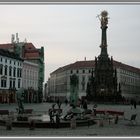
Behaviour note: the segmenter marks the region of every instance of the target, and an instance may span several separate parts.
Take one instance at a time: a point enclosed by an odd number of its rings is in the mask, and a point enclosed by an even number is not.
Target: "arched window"
[[[14,66],[13,73],[13,77],[17,76],[16,75],[16,68]]]
[[[7,75],[7,64],[5,67],[5,75]]]
[[[0,74],[3,75],[3,65],[1,63],[0,68]]]
[[[12,67],[10,65],[9,70],[9,76],[12,76]]]

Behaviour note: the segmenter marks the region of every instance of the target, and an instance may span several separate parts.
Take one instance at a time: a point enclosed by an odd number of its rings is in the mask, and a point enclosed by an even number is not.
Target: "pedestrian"
[[[60,122],[60,115],[59,111],[57,111],[56,116],[56,128],[59,128]]]
[[[68,102],[67,97],[65,100],[65,103],[67,106]]]
[[[131,110],[134,104],[134,101],[131,99],[130,103],[131,105]]]
[[[96,111],[97,105],[96,103],[93,107],[93,111],[95,117],[96,115]]]
[[[54,123],[54,111],[51,109],[49,109],[49,111],[50,123]]]
[[[87,110],[87,101],[85,100],[83,104],[83,109]]]
[[[136,101],[134,101],[134,109],[136,109]]]
[[[53,103],[52,108],[49,109],[50,122],[50,123],[54,123],[54,119],[55,109],[54,110],[55,104],[54,105]]]

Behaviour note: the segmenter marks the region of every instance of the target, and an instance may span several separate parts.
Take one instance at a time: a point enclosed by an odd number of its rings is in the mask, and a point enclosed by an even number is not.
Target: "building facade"
[[[38,102],[38,95],[37,97],[38,89],[38,79],[39,69],[38,64],[33,63],[28,61],[24,61],[23,63],[22,82],[23,83],[22,86],[23,87],[25,92],[24,93],[24,101],[29,103],[34,102]]]
[[[95,62],[96,61],[92,60],[90,61],[78,61],[74,63],[67,65],[63,67],[59,68],[50,74],[50,78],[48,80],[48,95],[51,100],[57,100],[57,98],[61,98],[63,101],[65,98],[69,99],[70,93],[70,76],[74,74],[75,74],[78,76],[79,82],[79,98],[83,98],[82,97],[87,95],[87,91],[86,93],[87,88],[87,84],[92,74],[92,70],[94,76]],[[117,84],[121,86],[121,95],[126,98],[129,99],[134,98],[140,101],[140,69],[122,63],[117,61],[113,60],[113,65],[116,70],[117,76]]]
[[[11,43],[7,44],[0,44],[0,48],[2,49],[9,50],[11,52],[13,52],[17,54],[23,59],[27,61],[31,61],[30,62],[38,64],[39,69],[38,80],[38,92],[37,94],[38,102],[42,102],[43,96],[43,90],[44,74],[44,47],[38,48],[37,48],[31,43],[27,43],[26,41],[24,42],[19,42],[18,34],[16,34],[16,41],[14,35],[12,35]]]
[[[0,50],[0,103],[15,103],[16,101],[16,91],[20,89],[22,86],[22,73],[23,61],[19,56],[14,53],[1,49]]]

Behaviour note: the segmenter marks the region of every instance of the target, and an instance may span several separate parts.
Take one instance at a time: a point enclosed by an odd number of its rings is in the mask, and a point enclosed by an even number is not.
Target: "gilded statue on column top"
[[[104,12],[103,10],[99,16],[98,14],[98,17],[101,22],[101,26],[102,28],[107,27],[109,17],[108,16],[108,12],[104,10]]]

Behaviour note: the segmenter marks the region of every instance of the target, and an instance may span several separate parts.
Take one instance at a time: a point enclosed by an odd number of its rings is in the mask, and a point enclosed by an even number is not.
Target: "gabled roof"
[[[31,43],[25,43],[24,46],[26,48],[23,48],[27,51],[37,50],[33,44]]]
[[[10,49],[14,48],[14,45],[10,43],[6,44],[0,44],[0,49]]]
[[[58,69],[51,73],[51,75],[54,74],[62,72],[68,70],[78,69],[93,68],[95,67],[95,61],[94,60],[90,60],[88,61],[78,61],[74,63],[67,65],[63,67],[58,68]],[[113,60],[114,67],[118,68],[122,68],[122,69],[138,73],[140,73],[140,69],[126,64]]]

